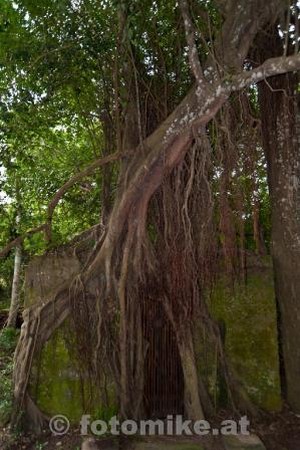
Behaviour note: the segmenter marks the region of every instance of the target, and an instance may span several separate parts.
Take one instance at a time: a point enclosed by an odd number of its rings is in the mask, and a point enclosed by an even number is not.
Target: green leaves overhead
[[[192,79],[188,62],[186,42],[182,20],[175,0],[132,0],[128,1],[100,0],[2,0],[0,16],[0,165],[3,173],[0,189],[3,193],[0,201],[4,215],[16,208],[15,179],[19,179],[22,216],[19,233],[44,221],[48,202],[63,183],[93,160],[117,149],[116,124],[118,120],[122,135],[129,103],[136,102],[144,125],[141,131],[143,139],[173,110],[190,88]],[[100,170],[93,178],[83,181],[89,183],[88,189],[79,185],[71,189],[60,203],[55,213],[54,226],[58,243],[71,237],[75,233],[98,221],[102,206],[103,175]],[[205,60],[219,29],[222,18],[212,1],[191,0],[190,5],[200,59]],[[115,188],[118,166],[108,173],[112,197]],[[7,236],[1,239],[3,245]]]

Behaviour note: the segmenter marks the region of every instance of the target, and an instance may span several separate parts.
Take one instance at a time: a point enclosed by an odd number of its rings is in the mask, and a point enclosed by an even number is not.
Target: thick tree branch
[[[184,24],[185,31],[188,48],[189,60],[191,69],[195,77],[197,83],[201,88],[205,88],[207,84],[205,80],[200,62],[197,48],[195,40],[194,29],[192,21],[190,17],[188,4],[187,0],[179,0],[179,4]]]
[[[253,83],[257,83],[269,77],[294,71],[300,70],[300,54],[287,57],[279,57],[269,59],[256,69],[242,73],[234,77],[231,82],[228,82],[216,92],[215,97],[218,98],[222,95],[226,95],[233,91],[240,90]],[[29,237],[36,233],[46,230],[47,237],[50,238],[51,232],[51,225],[54,211],[59,201],[69,189],[81,179],[90,175],[98,168],[111,162],[118,160],[122,156],[118,152],[95,161],[81,172],[77,173],[60,188],[54,196],[48,206],[47,223],[41,225],[29,231],[18,237],[8,244],[5,248],[0,251],[0,257],[6,257],[9,251],[17,245],[23,242],[25,238]],[[203,117],[190,123],[190,125],[197,124],[202,124],[206,122],[206,118]],[[166,124],[170,125],[170,117],[163,128],[166,132]],[[208,115],[210,120],[212,113],[211,109]],[[170,128],[172,130],[172,121]],[[192,95],[195,95],[194,90]],[[159,133],[160,137],[161,140],[161,133]]]
[[[284,57],[285,56],[268,59],[261,65],[255,69],[250,71],[244,72],[234,77],[233,80],[228,87],[229,90],[240,90],[253,83],[256,83],[262,81],[267,78],[270,77],[286,73],[300,70],[300,54]]]
[[[215,46],[215,54],[219,65],[219,69],[223,74],[230,73],[238,73],[247,55],[252,42],[255,35],[268,23],[275,21],[279,16],[287,7],[286,2],[282,0],[270,0],[266,1],[258,0],[219,0],[218,5],[223,4],[226,8],[225,20],[219,34],[216,39]]]

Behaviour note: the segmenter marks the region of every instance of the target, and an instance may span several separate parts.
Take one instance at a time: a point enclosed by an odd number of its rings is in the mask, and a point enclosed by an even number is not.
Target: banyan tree
[[[218,376],[230,407],[236,411],[259,412],[249,398],[224,349],[224,329],[214,318],[207,303],[207,294],[221,271],[232,280],[247,281],[245,216],[250,213],[257,254],[266,252],[260,223],[257,172],[266,155],[271,193],[277,303],[281,314],[282,357],[285,368],[286,398],[296,411],[300,412],[300,395],[296,395],[295,375],[300,369],[298,342],[299,319],[295,311],[297,297],[299,236],[296,213],[299,199],[299,178],[297,156],[299,145],[299,107],[295,93],[300,62],[297,37],[291,40],[285,28],[287,21],[298,21],[299,7],[282,0],[217,0],[210,2],[179,0],[179,2],[142,2],[137,13],[132,2],[97,2],[93,7],[105,11],[114,27],[113,58],[108,57],[98,69],[104,85],[103,103],[96,115],[104,136],[102,156],[74,175],[57,191],[48,205],[46,222],[18,237],[0,252],[2,256],[35,233],[43,233],[50,249],[56,207],[69,189],[79,182],[101,172],[101,211],[98,224],[65,246],[32,260],[26,274],[27,298],[32,290],[40,292],[36,301],[27,303],[23,315],[24,321],[14,360],[14,422],[18,421],[22,410],[38,428],[47,420],[36,404],[30,384],[36,371],[38,356],[56,331],[67,324],[73,354],[78,363],[80,377],[88,383],[84,394],[87,398],[107,396],[107,379],[121,418],[162,417],[180,412],[193,420],[212,414],[213,404],[209,387],[199,372],[196,348],[213,347],[216,353]],[[167,62],[158,42],[164,38],[160,28],[178,38],[178,48],[174,48],[172,58]],[[97,57],[96,44],[88,44],[87,32],[80,21],[77,31],[86,37],[81,47],[87,61]],[[282,214],[293,214],[292,241],[288,236],[291,223],[288,219],[277,223],[285,194],[290,198],[289,211],[282,209]],[[291,259],[287,262],[283,259],[281,233],[291,245]],[[140,15],[140,8],[147,10],[153,23],[146,26]],[[83,0],[75,11],[75,20],[90,3]],[[60,50],[52,48],[49,52],[49,67]],[[106,64],[110,72],[109,90],[105,91]],[[47,64],[42,53],[35,64]],[[189,74],[179,66],[188,60]],[[289,286],[283,283],[288,269]],[[87,19],[87,31],[95,26]],[[29,2],[20,2],[27,7],[31,14]],[[132,39],[132,28],[138,36]],[[144,25],[145,33],[137,34]],[[295,177],[291,190],[290,177]]]

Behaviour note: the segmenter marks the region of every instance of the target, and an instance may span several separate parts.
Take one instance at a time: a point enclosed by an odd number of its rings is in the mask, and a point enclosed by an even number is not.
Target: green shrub
[[[13,363],[11,358],[1,362],[0,369],[0,426],[5,426],[9,421],[12,410],[13,403],[12,386],[12,375]]]
[[[15,348],[19,334],[19,330],[17,330],[13,328],[4,328],[0,333],[0,353],[9,354],[13,352]]]
[[[17,341],[19,334],[19,330],[12,328],[4,328],[0,333],[0,426],[5,426],[9,421],[11,415],[13,403],[12,384],[13,360],[13,354]]]

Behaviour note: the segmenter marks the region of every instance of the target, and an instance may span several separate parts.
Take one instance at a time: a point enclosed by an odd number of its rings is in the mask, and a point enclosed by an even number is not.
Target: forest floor
[[[263,445],[254,442],[247,444],[238,444],[229,439],[225,443],[218,439],[209,437],[205,439],[193,438],[172,438],[164,437],[139,439],[141,438],[129,438],[122,442],[108,438],[97,441],[99,450],[194,450],[287,450],[300,450],[300,418],[286,410],[280,414],[270,415],[268,419],[258,425],[255,425],[255,431],[262,441]],[[21,437],[12,439],[3,431],[0,435],[0,450],[7,450],[80,450],[83,439],[78,433],[78,430],[73,429],[69,433],[62,437],[54,436],[49,433],[45,433],[38,438],[31,435],[25,435]]]
[[[97,450],[187,450],[265,450],[263,446],[243,446],[243,447],[232,445],[225,446],[219,438],[204,438],[194,437],[188,438],[184,437],[180,438],[160,437],[143,438],[143,439],[137,437],[124,440],[108,439],[97,440]],[[16,441],[12,442],[7,441],[1,445],[0,439],[0,450],[55,450],[59,449],[66,450],[80,450],[84,439],[75,433],[70,433],[62,437],[58,437],[47,435],[42,436],[38,440],[28,436],[24,436]]]
[[[271,414],[263,421],[255,425],[255,430],[265,445],[267,450],[300,450],[300,415],[296,415],[290,411],[286,406],[281,413]]]

